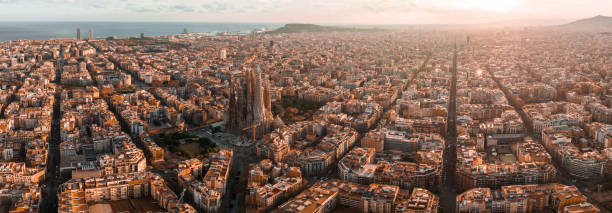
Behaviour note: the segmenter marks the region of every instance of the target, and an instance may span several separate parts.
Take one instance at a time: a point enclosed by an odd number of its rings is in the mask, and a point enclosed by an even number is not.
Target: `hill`
[[[268,32],[271,33],[288,33],[311,32],[345,32],[360,31],[364,31],[373,30],[373,29],[351,28],[340,27],[330,26],[323,26],[312,24],[300,24],[290,23],[292,24],[287,24],[282,27],[275,30]]]
[[[612,30],[612,17],[611,17],[599,15],[597,16],[585,19],[578,20],[567,24],[557,26],[559,27],[568,30],[573,30],[600,31],[608,31]]]

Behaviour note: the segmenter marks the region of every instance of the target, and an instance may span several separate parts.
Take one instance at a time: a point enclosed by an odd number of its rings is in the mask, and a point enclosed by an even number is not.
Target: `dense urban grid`
[[[576,213],[609,212],[612,208],[612,106],[612,36],[608,33],[582,33],[543,29],[484,30],[436,30],[425,29],[338,32],[282,33],[255,32],[250,34],[205,36],[195,33],[123,39],[101,39],[80,37],[65,39],[10,41],[0,43],[0,199],[3,212],[364,212],[553,212]]]

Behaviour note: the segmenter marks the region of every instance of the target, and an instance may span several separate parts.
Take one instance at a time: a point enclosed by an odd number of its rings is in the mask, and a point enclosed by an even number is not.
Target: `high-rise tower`
[[[93,39],[93,30],[90,26],[88,39],[91,40]]]
[[[251,135],[254,130],[257,138],[260,138],[270,130],[270,126],[274,119],[271,110],[271,103],[269,83],[267,79],[262,78],[261,72],[258,67],[257,70],[251,69],[247,70],[242,78],[238,79],[233,79],[230,86],[230,99],[226,125],[226,129],[231,132],[237,134],[247,134]],[[255,128],[245,130],[246,127],[258,126]]]
[[[77,41],[80,40],[80,28],[77,28],[77,29],[76,33],[77,31],[76,39]]]

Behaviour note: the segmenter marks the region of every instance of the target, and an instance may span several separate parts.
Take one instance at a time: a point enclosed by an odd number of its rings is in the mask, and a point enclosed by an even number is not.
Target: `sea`
[[[142,33],[146,36],[153,36],[177,34],[183,33],[186,28],[188,32],[196,32],[214,35],[218,33],[232,33],[247,32],[264,28],[273,29],[284,26],[280,23],[237,23],[233,22],[229,23],[213,22],[4,22],[0,21],[0,41],[19,40],[46,40],[56,38],[76,38],[77,27],[80,31],[81,38],[88,38],[89,30],[91,27],[94,38],[105,38],[115,36],[118,38],[137,37]]]

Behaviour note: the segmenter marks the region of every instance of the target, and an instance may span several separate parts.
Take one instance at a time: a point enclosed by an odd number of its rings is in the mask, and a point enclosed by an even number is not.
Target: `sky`
[[[113,21],[136,22],[253,22],[288,23],[347,24],[473,24],[512,20],[525,21],[538,20],[567,21],[599,15],[612,15],[612,0],[0,0],[0,21]]]

